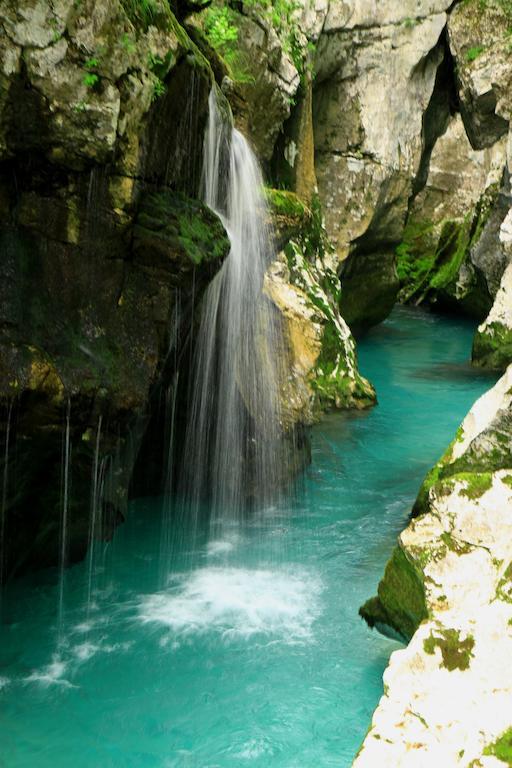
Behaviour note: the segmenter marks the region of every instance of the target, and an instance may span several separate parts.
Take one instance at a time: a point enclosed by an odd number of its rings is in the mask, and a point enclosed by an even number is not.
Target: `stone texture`
[[[494,369],[505,369],[512,361],[512,263],[509,263],[503,277],[492,308],[486,320],[479,326],[474,338],[472,356],[473,362],[482,367]]]
[[[336,270],[336,258],[324,228],[317,199],[313,199],[313,210],[308,209],[294,194],[270,189],[268,196],[274,220],[277,226],[278,244],[283,251],[267,272],[264,289],[280,313],[284,339],[284,348],[280,356],[283,362],[281,377],[282,413],[287,424],[302,423],[311,424],[327,409],[366,408],[376,403],[375,393],[370,383],[359,374],[355,342],[349,329],[339,312],[339,299],[340,285]]]
[[[393,654],[384,676],[385,691],[354,766],[358,768],[376,765],[415,768],[437,764],[466,767],[503,765],[494,755],[496,742],[512,725],[512,676],[506,662],[512,649],[512,459],[510,455],[512,399],[512,366],[498,383],[474,405],[445,456],[428,476],[422,494],[421,513],[399,537],[399,550],[422,580],[425,620],[418,622],[408,647]],[[398,582],[388,585],[404,612],[411,608],[410,595]]]
[[[504,196],[498,194],[506,164],[506,144],[503,139],[487,150],[473,150],[467,137],[461,117],[458,113],[451,118],[446,132],[437,142],[432,152],[426,185],[414,199],[407,220],[402,243],[397,252],[399,274],[401,281],[400,300],[417,304],[425,302],[462,311],[481,320],[489,311],[508,260],[499,239],[499,228],[508,206]]]
[[[361,261],[359,265],[347,267],[343,285],[360,308],[357,316],[349,307],[349,324],[364,325],[365,312],[374,308],[373,322],[383,319],[388,312],[398,288],[394,264],[394,246],[400,241],[414,179],[419,172],[424,154],[445,125],[449,105],[441,99],[434,112],[429,112],[444,55],[442,39],[449,3],[414,3],[414,10],[391,3],[353,3],[331,4],[317,50],[314,106],[317,173],[320,194],[326,215],[326,227],[335,245],[339,260]],[[366,272],[372,290],[367,296],[358,276]],[[377,312],[379,284],[384,298]]]
[[[102,537],[110,536],[126,505],[132,471],[149,414],[152,394],[173,372],[167,359],[171,340],[185,338],[196,301],[229,250],[219,219],[184,194],[197,194],[208,96],[213,81],[210,67],[164,3],[155,3],[150,23],[126,11],[121,1],[89,2],[24,0],[3,3],[0,30],[0,401],[2,445],[11,413],[11,447],[6,468],[5,552],[0,580],[34,567],[58,563],[62,430],[69,407],[71,415],[72,469],[69,562],[82,558],[87,545],[92,463],[98,424],[102,420],[99,462],[107,462],[108,472],[100,503]],[[161,189],[166,185],[183,190],[181,197]]]
[[[508,49],[509,43],[507,31],[512,20],[512,15],[505,4],[492,0],[483,4],[475,0],[457,4],[450,16],[448,28],[450,48],[457,65],[457,75],[461,112],[472,145],[477,149],[492,146],[499,138],[507,133],[512,109],[511,91],[512,79],[512,67]]]

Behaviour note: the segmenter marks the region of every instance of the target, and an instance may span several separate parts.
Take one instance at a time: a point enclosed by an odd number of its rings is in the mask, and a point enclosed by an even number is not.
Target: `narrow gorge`
[[[353,766],[497,768],[512,761],[512,501],[512,3],[506,0],[0,0],[0,763],[8,768],[185,767],[191,768]]]

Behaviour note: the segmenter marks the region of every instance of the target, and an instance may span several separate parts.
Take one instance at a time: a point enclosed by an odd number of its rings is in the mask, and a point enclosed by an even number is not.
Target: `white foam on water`
[[[63,661],[60,657],[55,656],[50,664],[40,670],[36,670],[27,677],[25,678],[25,682],[36,682],[44,686],[59,685],[68,688],[75,687],[68,681],[62,678],[67,668],[67,663]]]
[[[269,751],[269,745],[263,740],[251,739],[243,745],[241,750],[237,753],[236,757],[246,760],[252,760],[260,757]]]
[[[0,677],[0,690],[1,690],[9,685],[11,681],[10,680],[9,678],[5,677]]]
[[[76,646],[73,651],[76,657],[81,661],[86,661],[93,657],[97,652],[101,650],[100,646],[88,642],[84,642]]]
[[[133,645],[133,641],[128,641],[119,643],[107,644],[97,644],[86,641],[77,645],[73,649],[73,653],[78,660],[82,662],[87,661],[97,654],[102,653],[110,654],[125,651],[129,649]]]
[[[302,642],[312,639],[312,626],[320,611],[321,582],[309,572],[296,571],[211,567],[207,567],[195,571],[183,577],[180,583],[170,590],[144,597],[139,606],[139,615],[142,623],[156,623],[166,626],[179,635],[203,634],[212,631],[221,633],[225,639],[258,635],[269,636],[288,643]]]
[[[214,557],[223,555],[233,551],[237,543],[237,539],[224,539],[222,540],[214,540],[209,542],[207,548],[207,553],[209,557]]]

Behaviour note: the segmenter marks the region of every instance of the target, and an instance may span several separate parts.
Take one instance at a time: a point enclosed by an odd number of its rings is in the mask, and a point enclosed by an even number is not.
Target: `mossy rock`
[[[512,329],[498,322],[493,322],[482,331],[478,330],[475,335],[473,343],[472,354],[472,360],[474,364],[487,369],[504,371],[512,361]]]
[[[211,264],[217,267],[229,252],[230,243],[222,223],[216,214],[199,201],[189,198],[183,194],[164,190],[150,193],[142,198],[134,229],[134,253],[137,260],[146,265],[170,271],[174,283],[179,284],[198,267]]]
[[[435,223],[428,220],[409,220],[405,228],[402,242],[396,250],[398,275],[400,280],[400,302],[418,304],[427,303],[456,308],[481,321],[486,317],[492,307],[492,298],[484,276],[471,264],[470,253],[479,241],[498,197],[498,187],[494,185],[484,192],[474,210],[463,219],[448,219]]]
[[[511,727],[506,731],[493,743],[485,747],[484,751],[484,755],[494,756],[508,766],[512,766],[512,727]]]
[[[425,639],[423,645],[425,652],[433,656],[437,647],[441,652],[444,667],[450,671],[459,670],[464,671],[469,668],[471,659],[473,657],[474,639],[470,634],[465,639],[461,639],[459,630],[453,629],[445,629],[431,632],[428,638]]]
[[[407,556],[401,547],[397,546],[394,551],[391,558],[386,567],[385,574],[378,587],[378,596],[370,599],[361,607],[359,613],[371,627],[390,627],[407,641],[411,638],[422,621],[428,617],[424,584],[422,573]]]
[[[290,191],[267,188],[265,190],[267,202],[269,207],[278,248],[283,248],[286,243],[290,240],[299,238],[302,233],[307,229],[312,217],[312,213],[304,204],[296,194]]]

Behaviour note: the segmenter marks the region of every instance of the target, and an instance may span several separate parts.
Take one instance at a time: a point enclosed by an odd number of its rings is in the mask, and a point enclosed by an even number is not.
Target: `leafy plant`
[[[152,97],[152,101],[155,101],[166,93],[166,87],[164,83],[158,78],[156,78],[154,84],[154,88]]]
[[[468,62],[472,62],[476,60],[484,51],[484,47],[480,46],[472,46],[466,53],[466,59]]]
[[[136,50],[136,46],[134,41],[128,33],[124,33],[121,39],[121,44],[124,49],[129,53],[134,53]]]
[[[95,73],[91,73],[89,72],[84,75],[83,82],[87,87],[92,89],[93,88],[97,85],[99,81],[99,76]]]
[[[91,57],[84,62],[83,69],[85,70],[85,74],[83,80],[84,85],[91,89],[95,87],[99,82],[100,78],[96,71],[99,66],[99,60],[95,57]]]

